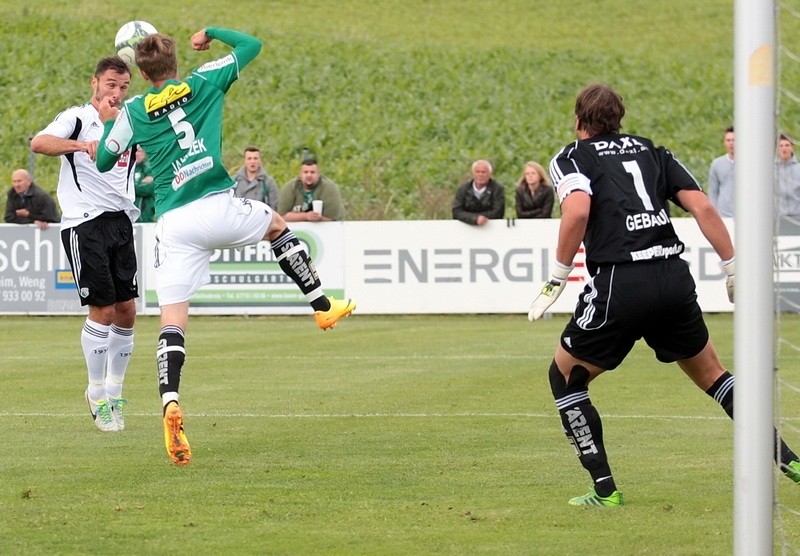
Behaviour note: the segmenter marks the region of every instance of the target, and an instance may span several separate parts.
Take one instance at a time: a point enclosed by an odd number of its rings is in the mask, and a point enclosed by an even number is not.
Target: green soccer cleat
[[[573,498],[569,500],[569,505],[580,506],[600,506],[615,507],[623,505],[623,497],[621,492],[617,490],[607,497],[602,497],[596,494],[594,487],[593,486],[588,494],[582,496]]]
[[[784,474],[790,479],[796,483],[800,484],[800,461],[793,461],[788,464],[780,466]]]

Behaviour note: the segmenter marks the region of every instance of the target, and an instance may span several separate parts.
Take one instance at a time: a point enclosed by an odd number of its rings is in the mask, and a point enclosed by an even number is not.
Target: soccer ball
[[[135,66],[135,45],[143,38],[149,35],[157,33],[155,27],[149,23],[144,21],[137,20],[131,21],[123,25],[118,31],[115,38],[115,46],[117,53],[125,62],[131,66]]]

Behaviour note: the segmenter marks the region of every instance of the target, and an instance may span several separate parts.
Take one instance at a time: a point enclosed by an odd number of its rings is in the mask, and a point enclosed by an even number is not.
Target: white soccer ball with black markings
[[[149,35],[157,33],[156,28],[148,22],[139,20],[135,20],[124,24],[118,31],[115,38],[115,47],[118,55],[130,66],[135,66],[135,45],[143,38]]]

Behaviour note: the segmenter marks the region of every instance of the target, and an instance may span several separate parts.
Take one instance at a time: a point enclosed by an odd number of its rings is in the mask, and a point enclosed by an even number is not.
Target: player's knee
[[[127,328],[132,328],[134,325],[136,314],[136,309],[135,300],[132,299],[124,302],[119,302],[115,305],[114,324]]]
[[[287,229],[287,225],[284,219],[274,209],[272,212],[272,217],[264,236],[264,240],[271,241],[276,239]]]
[[[568,382],[553,359],[549,371],[549,379],[553,396],[557,400],[562,398],[568,395],[587,390],[590,376],[588,369],[580,365],[573,365]]]
[[[558,368],[554,359],[551,363],[549,370],[549,380],[552,394],[555,399],[559,399],[565,394],[566,388],[566,380],[565,378]]]

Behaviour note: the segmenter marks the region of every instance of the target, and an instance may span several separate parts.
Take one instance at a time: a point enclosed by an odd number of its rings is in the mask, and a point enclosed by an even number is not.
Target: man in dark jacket
[[[505,211],[505,194],[503,185],[492,178],[492,166],[487,160],[478,160],[472,164],[473,179],[459,186],[452,204],[452,210],[453,218],[472,225],[485,225],[489,219],[502,219]]]
[[[46,191],[34,183],[29,172],[23,169],[17,169],[12,174],[12,186],[8,192],[5,214],[5,222],[17,224],[27,224],[36,223],[42,231],[48,228],[48,223],[60,222],[61,217],[53,197]]]

